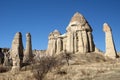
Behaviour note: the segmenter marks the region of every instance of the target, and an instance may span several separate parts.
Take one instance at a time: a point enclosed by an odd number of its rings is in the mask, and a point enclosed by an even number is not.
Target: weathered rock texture
[[[115,47],[113,38],[112,33],[112,31],[110,27],[107,23],[104,23],[103,26],[103,31],[105,32],[105,36],[106,50],[105,55],[110,57],[111,58],[116,58],[117,57],[117,53]]]
[[[91,52],[95,51],[95,46],[93,40],[92,33],[92,29],[91,27],[86,20],[81,14],[77,12],[78,13],[75,13],[66,29],[68,31],[64,34],[62,36],[58,30],[56,30],[50,33],[49,37],[48,46],[47,53],[51,55],[56,54],[54,53],[58,54],[62,51],[65,51],[69,53],[84,53]]]
[[[2,49],[2,51],[4,54],[4,61],[3,66],[10,66],[10,58],[9,60],[10,54],[9,49]]]
[[[32,46],[31,39],[31,35],[32,34],[28,33],[26,35],[26,49],[24,53],[24,55],[23,62],[26,63],[32,60],[33,55],[32,52]]]
[[[12,45],[11,52],[10,53],[13,63],[12,70],[10,70],[14,73],[17,73],[20,69],[23,59],[23,47],[22,38],[22,34],[19,32],[17,32],[13,40]]]
[[[49,38],[48,45],[47,54],[48,52],[51,57],[53,54],[58,52],[59,51],[60,53],[62,46],[61,37],[58,36],[60,36],[60,32],[58,30],[54,30],[54,31],[50,33]]]
[[[4,66],[4,67],[8,67],[11,66],[11,62],[12,64],[10,57],[10,49],[8,48],[0,48],[0,64]]]

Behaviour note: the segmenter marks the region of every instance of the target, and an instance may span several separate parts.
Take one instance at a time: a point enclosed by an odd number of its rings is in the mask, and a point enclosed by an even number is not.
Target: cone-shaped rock
[[[105,32],[105,36],[106,50],[105,55],[111,58],[116,58],[117,56],[117,55],[115,47],[113,38],[112,33],[112,31],[110,27],[107,23],[104,23],[103,26],[103,31]]]
[[[70,23],[69,24],[66,29],[67,31],[67,45],[66,43],[67,48],[66,46],[67,51],[72,53],[73,52],[77,52],[77,51],[81,53],[93,52],[95,50],[95,46],[93,40],[92,32],[92,28],[91,27],[87,21],[84,17],[84,16],[77,12],[76,12],[71,19]]]
[[[92,29],[83,15],[77,12],[76,12],[71,19],[69,24],[67,28],[65,29],[68,31],[73,31],[80,30],[84,30],[91,31],[92,33]]]
[[[31,39],[31,35],[32,34],[28,33],[26,35],[26,49],[24,53],[24,57],[23,62],[26,63],[31,61],[33,56],[32,51],[32,46]]]
[[[75,22],[73,21],[84,23],[81,21],[85,21],[84,16],[78,12],[76,12],[71,19],[70,23],[71,22]]]
[[[23,58],[23,47],[22,38],[22,34],[19,32],[17,32],[14,38],[12,43],[12,47],[10,53],[13,63],[12,72],[14,73],[18,72],[21,66]]]

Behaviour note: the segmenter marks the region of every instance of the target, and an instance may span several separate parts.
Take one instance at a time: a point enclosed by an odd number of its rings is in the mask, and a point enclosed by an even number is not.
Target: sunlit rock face
[[[111,58],[115,58],[118,57],[115,47],[113,38],[112,33],[112,31],[110,27],[107,23],[104,23],[103,26],[103,31],[105,32],[105,36],[106,50],[105,55]]]
[[[12,42],[12,47],[10,53],[12,59],[13,67],[12,65],[12,70],[10,70],[14,73],[17,73],[20,69],[22,63],[23,57],[23,47],[22,38],[22,34],[19,32],[18,31],[15,35],[15,36]]]
[[[87,21],[84,17],[84,16],[77,12],[76,12],[71,19],[69,24],[68,25],[66,29],[67,32],[61,35],[59,31],[57,30],[54,31],[50,33],[49,37],[48,40],[49,38],[48,44],[48,48],[46,53],[48,53],[50,55],[58,54],[63,51],[65,51],[69,53],[81,53],[94,52],[95,50],[95,46],[93,41],[92,30],[91,26],[89,25]]]
[[[26,35],[26,48],[24,54],[23,62],[25,63],[29,63],[32,59],[33,57],[32,48],[31,35],[32,34],[28,33]]]
[[[60,32],[58,30],[54,30],[54,31],[50,33],[48,39],[49,39],[48,44],[47,54],[48,52],[50,56],[51,54],[51,56],[55,53],[62,50],[61,47],[62,49],[62,39],[58,36],[60,36]]]

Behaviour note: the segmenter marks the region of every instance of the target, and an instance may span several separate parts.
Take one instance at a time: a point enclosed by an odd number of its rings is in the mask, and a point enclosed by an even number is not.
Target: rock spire
[[[32,52],[32,48],[31,35],[32,34],[28,33],[26,35],[26,49],[25,49],[23,62],[26,63],[31,61],[33,56]]]
[[[111,58],[116,58],[117,57],[117,53],[115,47],[113,38],[112,33],[112,31],[110,27],[107,23],[104,23],[103,26],[103,31],[105,32],[105,36],[106,50],[105,55]]]
[[[15,35],[15,36],[12,42],[12,47],[10,53],[13,63],[12,70],[13,73],[17,73],[20,69],[22,63],[23,57],[23,47],[22,38],[22,34],[19,32],[18,31]]]

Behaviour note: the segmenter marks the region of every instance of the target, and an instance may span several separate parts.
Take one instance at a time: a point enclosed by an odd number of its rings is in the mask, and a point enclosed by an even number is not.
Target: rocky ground
[[[120,59],[113,60],[109,58],[104,57],[101,53],[89,53],[87,54],[62,54],[58,56],[54,57],[41,58],[41,61],[37,62],[38,63],[33,63],[29,65],[22,67],[21,71],[19,73],[15,74],[11,73],[9,69],[9,71],[4,71],[0,73],[0,80],[119,80],[120,78]]]

